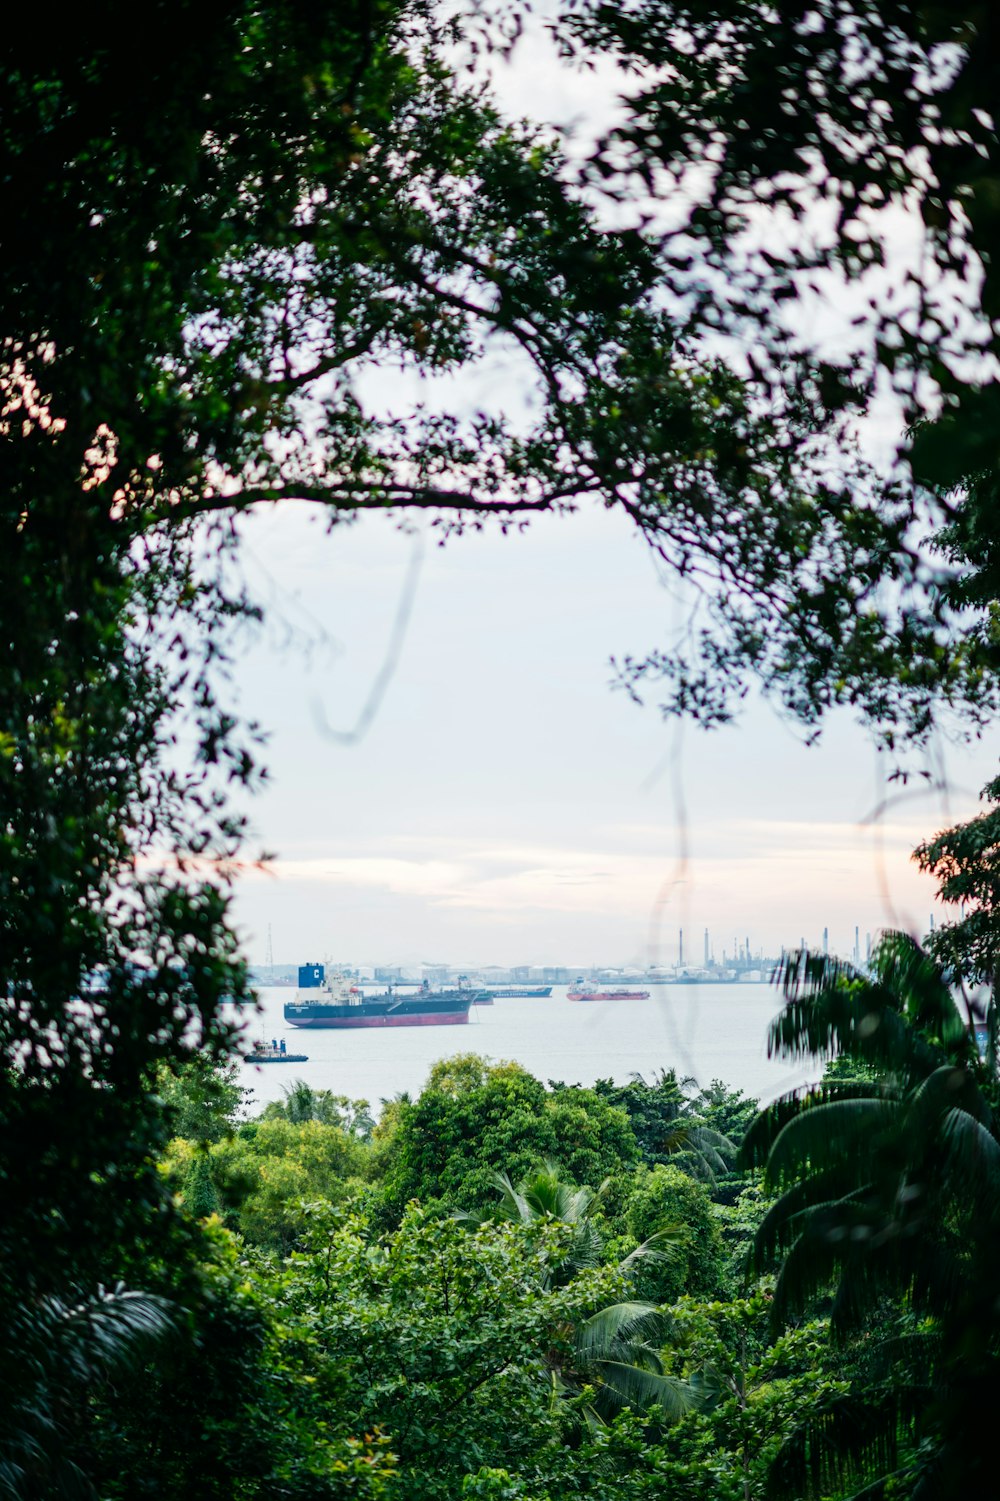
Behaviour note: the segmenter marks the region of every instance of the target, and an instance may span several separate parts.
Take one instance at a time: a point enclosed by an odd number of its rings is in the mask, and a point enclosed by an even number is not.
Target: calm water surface
[[[604,1076],[623,1083],[637,1071],[649,1078],[658,1069],[671,1067],[705,1085],[716,1079],[765,1100],[818,1076],[816,1066],[766,1058],[766,1026],[779,1008],[779,994],[768,985],[653,986],[649,1000],[594,1003],[569,1003],[565,986],[554,987],[551,998],[497,1000],[492,1007],[472,1007],[468,1026],[376,1028],[340,1031],[301,1031],[283,1023],[282,1007],[296,992],[290,987],[261,990],[262,1015],[248,1019],[247,1037],[284,1037],[289,1050],[307,1053],[308,1063],[296,1065],[242,1065],[243,1084],[254,1091],[250,1109],[283,1096],[283,1087],[301,1076],[310,1086],[369,1100],[374,1106],[401,1091],[419,1092],[434,1061],[467,1051],[517,1061],[537,1077],[587,1085]]]

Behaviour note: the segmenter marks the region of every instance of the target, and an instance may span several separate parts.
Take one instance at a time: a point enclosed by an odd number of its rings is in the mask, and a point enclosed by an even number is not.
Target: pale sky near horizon
[[[350,745],[330,734],[355,726],[383,668],[417,545],[380,517],[327,533],[308,507],[285,504],[244,523],[247,573],[272,622],[238,667],[244,710],[271,728],[272,787],[250,807],[260,845],[276,854],[268,873],[248,871],[237,884],[237,914],[251,960],[263,962],[269,923],[279,963],[329,957],[357,964],[673,964],[683,926],[687,959],[700,960],[707,925],[717,957],[749,936],[753,950],[819,942],[829,926],[831,951],[849,953],[855,936],[890,925],[925,932],[934,888],[909,861],[913,844],[976,810],[978,790],[996,770],[996,745],[933,748],[948,790],[886,788],[885,765],[847,714],[834,717],[817,747],[767,705],[752,703],[739,724],[710,734],[663,723],[653,703],[641,709],[610,687],[609,658],[665,645],[675,614],[646,547],[622,516],[599,512],[534,520],[525,535],[466,535],[440,549],[428,533],[418,562],[415,595],[393,675],[366,733]],[[557,68],[537,32],[494,80],[510,113],[542,110],[550,121],[577,121],[582,140],[611,121],[619,76],[605,66],[583,76]],[[517,406],[523,394],[502,360],[462,377],[465,399]],[[386,403],[408,392],[391,370],[379,375]],[[819,329],[834,337],[835,310],[810,309]]]

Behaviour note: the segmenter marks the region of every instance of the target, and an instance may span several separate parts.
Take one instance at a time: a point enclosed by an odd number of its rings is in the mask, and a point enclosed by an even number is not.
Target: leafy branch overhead
[[[992,642],[958,637],[941,584],[946,575],[918,553],[926,527],[909,489],[881,481],[852,450],[843,417],[872,393],[794,361],[778,375],[741,358],[729,369],[705,334],[726,315],[717,285],[686,313],[687,276],[652,215],[644,228],[613,228],[596,192],[580,193],[551,133],[505,120],[454,44],[482,21],[421,4],[363,6],[307,28],[293,6],[254,11],[217,3],[199,22],[199,59],[193,66],[163,19],[143,97],[101,84],[118,73],[113,26],[98,57],[72,28],[57,54],[11,76],[5,218],[7,379],[33,382],[60,427],[32,433],[32,465],[43,455],[66,487],[101,433],[87,523],[120,556],[128,538],[168,530],[189,537],[195,520],[293,496],[320,504],[334,521],[369,508],[430,511],[443,532],[594,503],[621,509],[690,589],[694,619],[646,662],[619,664],[634,692],[655,676],[670,705],[712,723],[729,715],[754,675],[810,725],[834,702],[848,702],[886,729],[926,733],[939,697],[987,713],[994,702]],[[669,35],[654,15],[580,12],[558,34],[611,41],[625,63],[658,66]],[[627,141],[655,198],[673,137],[645,125],[677,108],[667,83],[635,98]],[[36,492],[18,501],[22,546],[30,546],[45,504]],[[422,407],[396,397],[400,372],[420,373],[428,391]],[[682,93],[690,113],[717,57],[711,46]],[[502,367],[519,404],[473,396]],[[719,169],[716,195],[748,168]],[[142,123],[154,114],[178,126],[158,135]],[[601,193],[613,200],[617,178],[604,175]],[[39,183],[27,215],[22,188]]]

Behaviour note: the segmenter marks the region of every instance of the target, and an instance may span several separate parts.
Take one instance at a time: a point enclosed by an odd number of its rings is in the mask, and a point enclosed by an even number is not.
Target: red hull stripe
[[[311,1029],[345,1029],[372,1028],[422,1025],[443,1025],[468,1024],[468,1010],[454,1012],[420,1013],[404,1015],[387,1014],[355,1018],[309,1019],[296,1020],[286,1015],[286,1021],[295,1027]]]

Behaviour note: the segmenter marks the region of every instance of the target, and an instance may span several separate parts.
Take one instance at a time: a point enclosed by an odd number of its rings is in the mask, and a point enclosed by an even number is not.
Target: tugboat
[[[252,1045],[250,1052],[244,1055],[244,1061],[248,1063],[303,1063],[308,1062],[308,1056],[300,1053],[292,1053],[287,1051],[284,1039],[272,1039],[269,1045],[262,1037]]]

